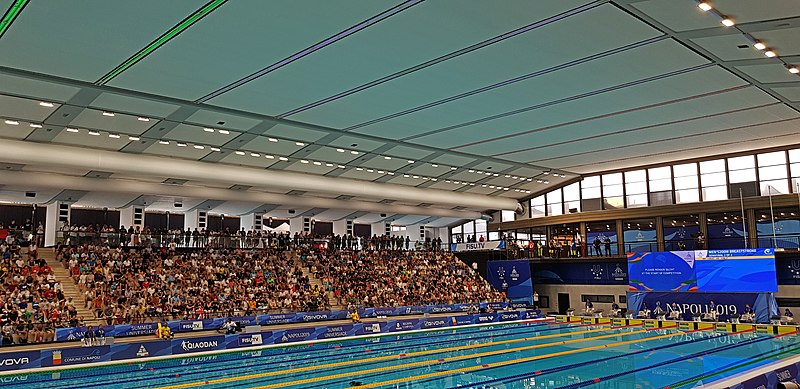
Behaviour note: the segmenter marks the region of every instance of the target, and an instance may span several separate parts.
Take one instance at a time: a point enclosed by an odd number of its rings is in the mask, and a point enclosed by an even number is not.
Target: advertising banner
[[[15,370],[36,367],[40,365],[40,351],[22,351],[20,352],[13,352],[0,354],[0,371]]]
[[[41,351],[41,366],[45,367],[52,366],[81,364],[95,362],[109,361],[111,359],[110,350],[110,346],[96,346],[92,347],[77,347],[60,349],[44,350]]]
[[[505,249],[505,241],[490,241],[488,242],[462,243],[455,244],[451,244],[451,251],[455,252],[472,251],[490,250],[501,249]]]
[[[533,305],[533,301],[532,297],[533,287],[530,270],[530,265],[528,260],[512,260],[508,261],[487,261],[487,279],[494,288],[500,291],[504,291],[509,299],[515,302],[522,302]]]
[[[628,284],[628,275],[626,263],[622,261],[610,262],[601,262],[589,258],[582,259],[578,262],[552,263],[537,263],[533,264],[533,272],[532,276],[534,284],[561,284],[594,285],[600,284],[609,285],[623,285]]]
[[[774,298],[771,294],[765,293],[708,293],[696,292],[692,293],[670,292],[628,292],[628,309],[636,314],[645,306],[652,311],[659,305],[668,315],[673,310],[672,303],[676,303],[677,309],[682,320],[692,321],[694,315],[704,315],[714,309],[717,313],[717,321],[725,321],[733,314],[741,315],[748,304],[754,312],[756,321],[760,323],[768,323],[771,316],[778,314]]]
[[[225,341],[225,336],[219,335],[221,336],[213,336],[194,338],[180,339],[172,341],[172,354],[179,354],[213,350],[221,349]]]
[[[119,344],[112,345],[110,349],[111,355],[111,360],[123,360],[149,357],[156,356],[162,356],[171,355],[172,342],[168,340],[164,340],[162,341],[136,342],[133,343]]]

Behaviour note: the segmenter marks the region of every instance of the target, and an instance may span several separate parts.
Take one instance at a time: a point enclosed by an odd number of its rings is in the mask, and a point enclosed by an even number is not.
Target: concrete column
[[[293,235],[296,233],[302,233],[303,231],[303,217],[295,217],[297,218],[292,218],[289,220],[290,228],[290,234]]]
[[[371,228],[371,236],[374,235],[382,235],[386,234],[385,229],[385,224],[389,224],[381,220],[381,222],[376,223],[372,223]]]
[[[196,228],[200,230],[205,228],[205,225],[201,227],[199,222],[200,220],[199,213],[200,211],[196,209],[187,211],[184,215],[184,226],[183,230],[189,229],[193,231]]]
[[[240,228],[244,228],[247,231],[255,230],[258,231],[262,230],[263,220],[263,213],[252,213],[250,214],[242,215],[240,218]]]
[[[58,210],[59,202],[55,202],[47,205],[46,212],[45,234],[44,247],[50,247],[55,246],[56,242],[56,235],[62,223],[58,220]]]

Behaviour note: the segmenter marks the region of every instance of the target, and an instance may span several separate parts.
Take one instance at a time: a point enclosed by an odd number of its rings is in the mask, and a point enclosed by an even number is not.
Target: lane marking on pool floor
[[[407,353],[403,353],[381,356],[317,365],[239,376],[222,378],[211,380],[163,386],[155,389],[178,389],[195,387],[199,385],[224,383],[268,377],[278,375],[303,372],[371,362],[375,362],[428,355],[446,352],[474,349],[492,346],[522,342],[585,334],[627,328],[631,326],[623,326],[621,327],[607,327],[582,331],[561,333],[482,343],[478,344],[448,347]],[[596,339],[600,337],[593,337],[589,338],[581,338],[575,340],[582,341]],[[616,333],[610,335],[617,336],[632,334],[632,333]],[[563,342],[555,342],[550,345],[560,344]]]
[[[384,372],[411,367],[415,367],[424,366],[436,363],[449,362],[516,352],[530,350],[540,348],[563,345],[587,341],[633,335],[652,331],[655,329],[645,329],[636,331],[610,334],[587,338],[574,339],[563,341],[499,350],[464,355],[402,364],[342,373],[319,377],[315,377],[287,382],[276,383],[263,386],[252,387],[251,389],[268,389],[292,386],[303,384],[355,376],[372,373]],[[389,383],[404,382],[409,379],[422,378],[427,378],[424,376],[418,376],[393,381]],[[489,365],[481,365],[472,369],[478,369],[498,366],[502,366],[496,363]],[[592,347],[602,348],[609,347],[609,345],[601,345]],[[628,342],[630,343],[642,341],[642,338]],[[358,386],[359,388],[370,387],[369,385],[366,386]],[[452,370],[456,372],[462,371],[463,369]]]

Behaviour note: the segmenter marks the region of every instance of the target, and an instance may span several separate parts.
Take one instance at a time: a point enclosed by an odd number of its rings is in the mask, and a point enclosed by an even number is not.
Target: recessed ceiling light
[[[403,177],[408,178],[411,176],[407,174],[404,174]]]
[[[491,175],[495,176],[493,177],[497,177],[500,175],[496,173],[495,173]]]
[[[286,157],[279,157],[279,160],[284,161],[288,161],[288,158]]]
[[[763,43],[759,41],[756,41],[753,45],[754,48],[758,50],[764,50],[766,49],[766,45]]]
[[[149,122],[150,120],[149,118],[145,117],[138,117],[137,119],[138,121]]]
[[[546,180],[542,183],[546,184],[549,184],[549,181]]]
[[[532,180],[532,178],[527,178],[526,180],[529,182],[533,181]]]
[[[159,143],[163,145],[167,145],[171,142],[164,140],[159,140]]]
[[[359,171],[363,171],[363,168],[359,167],[356,167],[356,170]]]
[[[253,157],[259,157],[262,156],[258,153],[251,153],[249,154]]]
[[[343,165],[337,165],[337,167],[341,169],[345,169],[347,167]]]
[[[537,183],[541,183],[544,181],[540,179],[537,179],[536,181]]]
[[[118,134],[109,134],[108,136],[111,138],[118,139],[122,137]]]
[[[437,164],[431,164],[432,167],[437,168],[440,166]]]
[[[214,131],[214,129],[210,128],[204,128],[203,130],[206,132],[213,133]]]
[[[408,160],[407,163],[412,164],[416,161],[410,160]]]
[[[345,151],[344,149],[338,148],[336,150],[337,152],[344,153]]]
[[[490,176],[493,174],[490,172],[485,172],[484,174],[488,176]]]
[[[265,158],[269,159],[273,159],[276,158],[272,155],[265,155]]]
[[[475,186],[475,184],[473,183],[469,183],[469,186]]]
[[[376,171],[380,174],[384,174],[386,172],[382,170],[380,170]]]
[[[388,175],[392,175],[392,176],[396,174],[393,172],[387,172]]]
[[[487,187],[487,184],[482,184],[481,187],[485,187],[483,188]]]
[[[319,166],[321,166],[322,163],[317,161],[314,161],[313,164]]]
[[[72,128],[66,128],[66,131],[69,132],[74,133],[78,133],[79,131],[78,129]]]
[[[130,136],[127,138],[131,141],[136,141],[140,140],[140,138],[136,136]]]
[[[306,164],[310,162],[307,160],[300,160],[300,162]]]
[[[504,175],[504,178],[509,178],[512,176],[508,175]]]
[[[294,143],[298,146],[305,146],[305,143],[301,142],[296,142]]]
[[[187,147],[187,144],[185,143],[177,143],[175,144],[179,147]]]
[[[493,189],[496,187],[494,185],[490,185],[489,188]]]
[[[772,50],[768,50],[764,52],[764,54],[765,56],[771,58],[776,56],[776,53]]]
[[[367,172],[373,173],[375,171],[372,169],[367,169]]]
[[[792,66],[788,68],[789,72],[793,74],[797,74],[800,73],[800,69],[797,68],[799,67],[793,66]]]
[[[221,150],[220,148],[214,147],[209,148],[213,151],[218,152],[222,151]]]
[[[47,107],[52,107],[55,105],[52,103],[43,101],[39,103],[40,106]]]
[[[196,149],[203,150],[205,147],[201,145],[194,145],[193,147]]]
[[[240,155],[245,155],[245,152],[241,151],[235,151],[235,154]]]
[[[89,131],[88,133],[89,135],[98,136],[100,135],[100,133],[96,131]]]
[[[102,113],[103,116],[113,117],[116,115],[112,112],[105,111],[103,112]]]
[[[435,178],[431,178],[432,181],[437,181],[439,180]]]
[[[412,177],[415,179],[419,179],[419,176],[415,175]]]
[[[41,128],[44,127],[40,124],[37,124],[31,123],[29,126],[33,128]]]
[[[525,193],[529,194],[532,192],[530,190],[526,190]]]
[[[445,180],[446,183],[451,183],[451,181],[449,180]]]
[[[19,122],[18,121],[10,120],[5,120],[5,123],[11,125],[19,125]]]
[[[328,167],[332,167],[335,166],[331,163],[326,163],[326,166]]]
[[[735,22],[731,19],[727,17],[723,17],[723,18],[721,21],[722,24],[727,27],[730,27],[735,25]]]
[[[461,182],[459,181],[453,181],[454,184],[461,184]]]
[[[271,142],[278,142],[278,139],[274,138],[269,138],[267,139]]]
[[[709,11],[713,8],[712,7],[709,3],[705,2],[700,2],[697,7],[704,11]]]
[[[354,155],[358,155],[360,153],[357,151],[350,151],[350,153]]]
[[[455,167],[450,167],[451,170],[457,170],[457,168]]]
[[[230,131],[226,130],[219,130],[217,131],[221,134],[227,135],[230,134]]]
[[[384,156],[384,159],[386,160],[390,160],[393,159],[389,156]]]
[[[544,175],[548,175],[551,173],[548,171],[543,172]]]

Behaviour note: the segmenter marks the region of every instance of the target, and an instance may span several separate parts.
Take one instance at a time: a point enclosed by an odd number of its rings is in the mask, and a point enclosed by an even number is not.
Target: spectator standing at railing
[[[596,236],[593,242],[594,254],[594,256],[601,256],[601,245],[602,243],[599,237],[600,236]]]
[[[611,256],[611,245],[612,243],[609,237],[607,236],[606,236],[603,243],[604,243],[605,255],[607,256]]]

